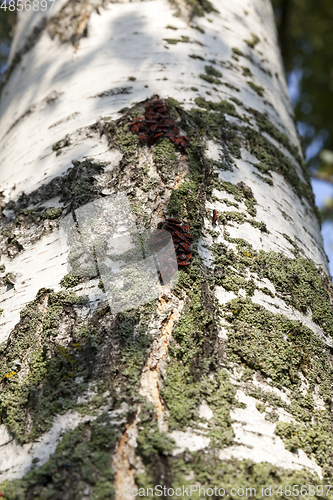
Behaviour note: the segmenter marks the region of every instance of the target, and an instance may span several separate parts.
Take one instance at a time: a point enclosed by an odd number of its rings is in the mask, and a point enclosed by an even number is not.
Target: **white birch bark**
[[[108,174],[118,167],[123,153],[110,148],[105,135],[100,136],[100,128],[108,118],[115,120],[123,115],[122,109],[158,95],[163,99],[170,97],[180,102],[185,110],[191,110],[199,96],[214,102],[236,98],[242,104],[235,107],[240,116],[258,131],[251,109],[266,114],[269,121],[301,152],[279,52],[271,5],[268,0],[214,0],[215,11],[192,20],[188,4],[180,4],[181,16],[175,17],[176,8],[166,0],[108,3],[93,1],[80,4],[68,3],[67,14],[62,10],[68,2],[57,0],[51,13],[31,12],[20,16],[9,60],[10,73],[2,92],[0,133],[1,157],[0,181],[2,193],[3,221],[7,224],[16,215],[5,206],[10,200],[17,201],[22,193],[28,194],[69,170],[72,160],[82,161],[87,158],[109,164],[97,181],[105,195],[114,192],[107,184]],[[251,188],[257,203],[256,221],[265,223],[270,232],[263,232],[249,223],[231,223],[226,227],[231,238],[244,238],[256,251],[273,252],[294,259],[292,240],[301,247],[302,255],[328,275],[327,259],[323,250],[319,224],[310,202],[304,197],[300,199],[286,178],[272,171],[273,186],[269,185],[256,175],[258,159],[243,146],[240,159],[233,158],[235,168],[218,172],[220,181],[236,184],[241,181]],[[2,254],[0,263],[5,265],[5,272],[15,274],[15,287],[2,286],[0,342],[5,342],[20,319],[20,312],[42,286],[60,291],[59,281],[66,273],[66,256],[61,253],[57,226],[50,232],[48,226],[38,241],[25,232],[20,239],[23,249],[14,255]],[[267,462],[287,470],[310,470],[322,475],[320,466],[301,449],[296,454],[288,450],[280,437],[274,434],[276,423],[268,421],[256,406],[256,400],[244,392],[239,380],[241,369],[235,366],[230,378],[237,388],[237,398],[247,406],[231,410],[235,443],[218,451],[219,460],[248,459],[255,463]],[[163,386],[160,374],[165,368],[173,330],[184,310],[184,301],[171,292],[160,295],[157,308],[159,318],[150,324],[155,339],[141,376],[140,391],[142,398],[154,404],[160,432],[167,432],[176,442],[173,455],[210,449],[211,441],[202,423],[202,431],[189,427],[182,430],[170,430],[168,426],[168,409],[159,389]],[[0,427],[2,480],[22,477],[30,468],[34,458],[40,458],[39,465],[46,462],[55,449],[61,433],[88,419],[74,411],[56,417],[50,431],[35,442],[20,445],[12,439],[3,423]],[[123,486],[135,487],[135,473],[145,473],[145,465],[135,452],[142,402],[118,440],[112,459],[117,498],[123,498]],[[313,318],[313,311],[300,312],[276,293],[273,283],[252,276],[257,286],[251,301],[270,311],[298,321],[314,332],[326,346],[332,346],[332,340]],[[198,252],[208,267],[213,264],[211,220],[204,214],[204,226]],[[92,302],[85,312],[87,317],[105,298],[95,279],[76,287],[78,295],[88,294]],[[236,211],[224,201],[235,202],[234,195],[215,188],[215,202],[207,201],[206,211]],[[295,167],[300,181],[306,182],[301,166],[293,155],[273,137],[263,131],[264,136],[282,152]],[[289,389],[278,389],[268,381],[255,375],[253,385],[278,395],[289,404]],[[222,74],[223,84],[214,86],[200,77],[208,64],[214,64]],[[222,161],[226,153],[218,142],[207,140],[206,158]],[[139,150],[137,169],[145,162],[150,164],[152,178],[157,176],[150,150],[145,146]],[[217,285],[215,295],[222,306],[245,291],[232,292]],[[263,98],[248,84],[249,78],[241,69],[242,64],[252,72],[251,82],[265,90]],[[203,400],[198,415],[209,423],[213,412]],[[279,409],[279,421],[290,422],[295,420],[290,411]],[[216,243],[226,242],[224,225],[218,224]],[[41,204],[46,207],[60,207],[61,203],[51,196]],[[224,324],[219,333],[220,340],[225,341],[230,333]],[[64,139],[61,155],[56,156],[53,145]],[[237,212],[246,215],[246,205],[240,202]],[[252,41],[253,33],[260,40],[251,47],[245,40]],[[228,122],[240,124],[240,119],[227,115]],[[235,61],[233,48],[245,54]],[[270,288],[274,298],[260,291],[264,287]],[[183,159],[184,174],[188,168],[186,155]],[[108,409],[116,419],[118,410]],[[162,203],[162,218],[168,216]],[[170,38],[177,39],[178,43],[167,43]],[[87,485],[86,495],[91,495],[91,487]],[[58,343],[66,344],[66,334]],[[323,404],[318,394],[317,407]],[[235,250],[235,243],[225,243]],[[167,190],[165,204],[171,195]],[[176,187],[183,182],[181,175]]]

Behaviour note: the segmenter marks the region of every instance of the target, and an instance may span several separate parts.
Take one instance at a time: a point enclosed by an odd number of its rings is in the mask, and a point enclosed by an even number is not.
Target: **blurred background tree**
[[[0,79],[1,81],[1,76],[4,71],[6,67],[6,63],[8,56],[10,48],[11,40],[14,34],[15,25],[16,21],[16,11],[10,11],[7,7],[5,11],[5,8],[1,1],[0,5],[3,5],[3,6],[0,10]]]
[[[287,76],[290,95],[294,106],[299,131],[306,149],[306,157],[312,177],[333,183],[333,0],[272,0],[275,13],[281,49]],[[333,200],[328,198],[321,211],[323,220],[329,219],[333,220]],[[323,191],[328,191],[323,186]]]
[[[323,224],[323,232],[325,248],[331,260],[331,271],[333,275],[333,0],[272,0],[289,89],[291,99],[294,106],[298,129],[303,142],[306,158],[309,168],[317,204],[321,212]],[[15,28],[16,12],[2,7],[0,11],[0,78],[5,69],[11,41]],[[0,5],[5,6],[4,1],[0,0]]]

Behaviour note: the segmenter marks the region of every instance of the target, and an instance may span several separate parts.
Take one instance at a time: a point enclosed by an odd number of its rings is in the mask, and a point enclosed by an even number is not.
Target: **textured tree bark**
[[[5,498],[99,499],[139,496],[264,497],[262,486],[276,498],[293,484],[320,489],[332,477],[332,442],[333,322],[331,285],[313,197],[298,139],[278,49],[271,5],[268,0],[201,1],[79,2],[58,0],[52,11],[21,15],[2,92],[1,107],[1,307],[0,491]],[[139,230],[152,229],[171,216],[189,224],[194,248],[191,264],[180,271],[175,288],[159,286],[159,298],[135,308],[112,315],[99,275],[82,278],[67,270],[67,257],[60,246],[59,227],[65,216],[88,202],[121,192],[127,194]],[[164,100],[170,115],[190,141],[184,150],[164,136],[148,146],[128,127],[135,117],[144,116],[144,104],[157,96]]]

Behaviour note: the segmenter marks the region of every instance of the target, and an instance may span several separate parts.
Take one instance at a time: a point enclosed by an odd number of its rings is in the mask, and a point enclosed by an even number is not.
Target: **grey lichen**
[[[65,432],[55,451],[50,457],[46,463],[41,466],[35,461],[30,471],[21,479],[15,479],[11,482],[7,481],[1,483],[0,488],[3,498],[10,500],[23,499],[30,495],[40,498],[62,498],[62,500],[81,499],[88,491],[90,499],[97,500],[104,498],[113,498],[115,490],[113,483],[115,472],[111,467],[112,454],[124,424],[115,422],[107,411],[96,419],[79,424],[75,429]]]

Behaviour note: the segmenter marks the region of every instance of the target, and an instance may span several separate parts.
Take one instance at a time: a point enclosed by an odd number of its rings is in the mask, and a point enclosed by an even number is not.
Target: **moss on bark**
[[[327,477],[332,474],[330,451],[331,421],[330,417],[333,379],[331,351],[302,323],[268,311],[250,300],[258,288],[268,296],[276,296],[305,315],[311,309],[313,322],[324,330],[326,336],[332,336],[332,312],[325,279],[311,262],[295,253],[295,260],[273,252],[255,251],[246,241],[230,238],[225,230],[225,243],[213,244],[210,249],[214,259],[212,268],[207,268],[198,254],[199,242],[203,232],[207,201],[214,202],[213,187],[231,194],[235,201],[227,201],[237,209],[243,201],[248,213],[228,212],[218,214],[219,220],[227,225],[231,218],[239,223],[248,222],[265,232],[266,226],[256,219],[256,200],[247,185],[218,182],[216,170],[233,169],[233,158],[241,158],[241,147],[247,147],[260,161],[259,169],[269,176],[271,170],[281,173],[300,195],[312,200],[312,194],[304,189],[292,162],[261,134],[264,130],[296,157],[296,152],[285,138],[261,115],[256,116],[259,131],[246,125],[230,101],[212,102],[198,97],[196,107],[187,112],[174,98],[166,101],[170,114],[191,138],[187,153],[179,150],[166,138],[160,139],[150,149],[140,143],[138,136],[130,132],[128,124],[144,112],[144,102],[127,109],[117,122],[106,120],[97,125],[107,137],[110,146],[123,154],[119,164],[109,173],[104,187],[127,192],[139,223],[146,227],[155,227],[157,213],[161,218],[161,208],[155,200],[164,197],[168,200],[162,217],[177,217],[189,223],[194,239],[194,251],[191,266],[181,272],[174,294],[186,302],[183,311],[173,330],[169,351],[161,377],[161,394],[168,413],[169,429],[185,432],[187,426],[198,431],[205,423],[210,445],[207,450],[173,456],[175,444],[168,434],[159,430],[156,415],[139,393],[140,377],[154,338],[148,325],[155,320],[156,302],[112,317],[107,306],[95,311],[87,321],[80,322],[75,311],[81,307],[71,292],[42,291],[22,313],[20,321],[1,353],[4,363],[3,380],[2,418],[13,435],[22,442],[35,438],[51,426],[54,416],[74,409],[95,419],[88,427],[83,424],[65,434],[57,449],[46,464],[34,467],[23,479],[2,485],[5,495],[11,500],[35,493],[43,499],[50,492],[60,491],[64,498],[67,483],[72,498],[79,498],[87,486],[93,499],[112,497],[113,472],[110,465],[110,454],[123,427],[110,422],[105,415],[98,416],[105,404],[111,412],[127,405],[123,422],[130,422],[138,407],[142,403],[136,452],[146,468],[146,474],[138,474],[135,479],[139,487],[153,487],[156,483],[173,487],[198,481],[202,486],[224,483],[230,499],[231,484],[258,488],[262,485],[317,484],[318,480],[306,472],[284,471],[268,464],[254,464],[249,461],[218,461],[218,449],[233,444],[234,434],[230,414],[231,408],[244,407],[236,399],[236,386],[230,375],[236,366],[242,373],[239,383],[246,392],[257,399],[260,410],[272,421],[278,420],[278,409],[285,408],[295,419],[295,427],[278,422],[276,430],[291,451],[301,447],[322,466]],[[94,178],[94,174],[103,172],[103,165],[88,161],[76,164],[65,176],[37,193],[41,200],[51,195],[53,185],[63,192],[64,213],[103,195]],[[252,380],[255,372],[272,385],[290,391],[290,404],[254,387]],[[237,293],[245,289],[246,298],[237,298],[220,308],[214,296],[216,285]],[[205,156],[207,139],[217,142],[225,152],[225,163],[214,162]],[[108,431],[109,449],[105,453],[103,440],[85,440],[95,424],[97,436],[105,426]],[[199,406],[204,400],[214,415],[207,423],[199,415]],[[84,281],[67,274],[60,284],[66,288],[74,288]],[[66,345],[57,342],[57,331],[70,323]],[[78,397],[84,395],[89,383],[96,386],[93,397],[79,404]],[[185,156],[188,169],[175,189],[179,167]],[[228,341],[219,337],[220,319],[227,321]],[[70,467],[60,461],[66,445],[73,457]],[[18,212],[30,204],[28,196],[12,209]],[[314,396],[316,390],[323,401],[325,410],[319,411]],[[302,376],[308,381],[309,394],[300,393]],[[262,278],[269,280],[271,287],[257,285]],[[234,116],[238,123],[230,123],[224,115]],[[10,407],[17,409],[18,420],[13,418]],[[19,217],[34,217],[33,213],[22,212]],[[26,369],[25,379],[19,377],[23,365]],[[86,464],[82,452],[92,455]],[[151,178],[149,161],[156,170]],[[81,381],[78,389],[74,383],[76,376]],[[38,314],[38,307],[43,307],[43,314]],[[28,361],[32,348],[35,354]],[[28,416],[33,427],[27,425]]]

